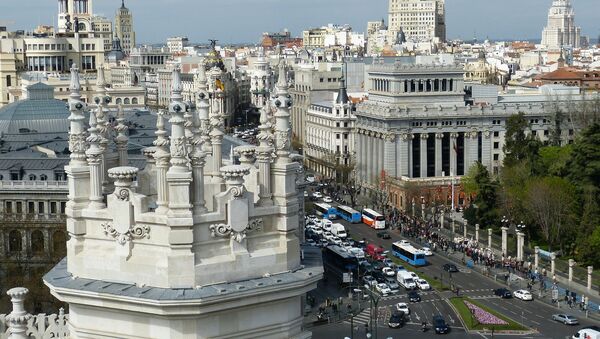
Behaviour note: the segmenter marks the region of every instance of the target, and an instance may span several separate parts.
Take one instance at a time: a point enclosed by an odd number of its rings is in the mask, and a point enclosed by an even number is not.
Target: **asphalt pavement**
[[[563,306],[559,309],[537,300],[535,296],[533,301],[523,301],[516,299],[501,299],[492,293],[495,288],[506,287],[510,290],[517,290],[520,286],[508,286],[502,282],[494,280],[466,267],[457,257],[447,256],[443,253],[437,252],[432,256],[427,257],[429,264],[417,270],[417,274],[423,273],[432,279],[441,280],[445,285],[449,285],[450,275],[441,268],[445,263],[455,263],[461,272],[451,274],[452,284],[460,289],[460,294],[470,297],[493,309],[517,322],[533,329],[537,332],[524,337],[537,338],[563,338],[570,337],[580,327],[586,325],[598,325],[599,323],[590,319],[586,319],[572,310]],[[449,337],[463,338],[474,337],[487,337],[479,334],[474,336],[466,334],[462,327],[459,319],[447,302],[447,292],[427,292],[422,294],[422,302],[410,304],[411,312],[409,324],[400,330],[388,330],[382,327],[379,338],[388,338],[382,334],[387,332],[393,338],[406,337],[414,326],[417,330],[408,337],[430,337],[432,333],[421,333],[419,323],[424,320],[431,324],[431,317],[436,314],[442,314],[453,329],[452,333]],[[336,220],[345,225],[351,236],[356,240],[365,239],[369,242],[376,243],[387,249],[391,249],[391,244],[401,239],[407,239],[418,247],[424,246],[401,236],[397,231],[388,231],[391,235],[391,239],[384,240],[376,236],[377,231],[364,224],[351,224],[342,220]],[[386,297],[380,302],[380,321],[384,320],[382,326],[388,324],[386,317],[397,302],[406,302],[406,296],[403,292],[398,295]],[[327,334],[342,333],[345,326],[350,333],[349,323],[337,325],[339,329],[334,325],[319,326],[314,328],[315,338],[343,338],[343,336],[331,336]],[[579,318],[581,325],[572,327],[553,321],[550,316],[556,313],[563,313],[574,314]],[[358,322],[364,324],[364,320],[368,320],[368,311],[365,319],[357,318]],[[364,338],[364,335],[355,338]]]

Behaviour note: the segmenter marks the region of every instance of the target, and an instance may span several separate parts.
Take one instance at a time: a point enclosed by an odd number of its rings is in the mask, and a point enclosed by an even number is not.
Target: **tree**
[[[596,188],[600,188],[600,124],[596,123],[583,131],[573,146],[572,156],[568,166],[569,170],[569,178],[575,183],[582,187],[589,185]]]
[[[532,178],[527,187],[526,192],[525,208],[531,218],[540,229],[545,240],[551,245],[559,244],[562,251],[564,243],[563,233],[564,226],[571,224],[573,217],[574,188],[566,179],[557,177],[544,177],[542,178]]]
[[[529,126],[529,125],[523,113],[510,116],[507,120],[506,125],[505,143],[503,150],[505,155],[504,162],[504,166],[511,166],[526,158],[524,152],[527,141],[527,137],[525,131]]]
[[[470,224],[479,224],[484,228],[498,224],[498,219],[497,200],[498,182],[492,179],[486,167],[477,161],[470,169],[466,176],[463,177],[462,182],[465,190],[469,190],[471,194],[475,196],[474,200],[465,213],[465,217]]]

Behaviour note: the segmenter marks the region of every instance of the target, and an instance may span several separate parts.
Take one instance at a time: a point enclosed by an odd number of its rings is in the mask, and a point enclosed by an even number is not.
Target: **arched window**
[[[129,98],[125,98],[124,101],[124,103],[125,105],[129,105],[130,103],[130,99]]]
[[[54,256],[61,257],[63,257],[66,253],[66,240],[65,233],[62,231],[55,231],[53,234],[52,238],[53,244],[53,248],[52,246]]]
[[[118,104],[122,104],[122,99],[121,98],[117,98],[116,101],[117,106]]]
[[[133,98],[132,100],[132,104],[134,104],[134,105],[138,104],[138,99],[137,98]]]
[[[47,175],[43,174],[41,175],[40,176],[40,180],[43,181],[47,181]]]
[[[22,241],[21,234],[18,230],[14,230],[9,233],[9,252],[14,253],[22,251]]]
[[[44,253],[44,237],[43,233],[39,230],[36,230],[31,233],[31,249],[33,254],[36,255],[40,255]]]
[[[36,175],[32,174],[29,175],[29,180],[32,181],[38,180],[37,179]]]

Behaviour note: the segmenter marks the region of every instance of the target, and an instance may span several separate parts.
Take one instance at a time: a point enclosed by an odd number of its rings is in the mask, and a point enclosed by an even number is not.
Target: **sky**
[[[258,43],[263,32],[276,32],[287,28],[295,36],[300,36],[302,31],[308,28],[322,26],[330,23],[351,25],[355,31],[366,32],[367,21],[387,20],[387,0],[179,0],[125,0],[126,5],[133,12],[137,43],[160,43],[173,36],[187,36],[193,42],[201,43],[213,38],[226,43]],[[542,30],[546,23],[548,10],[553,0],[446,0],[447,38],[477,39],[540,39]],[[7,25],[10,30],[22,29],[31,30],[40,24],[56,24],[57,0],[0,0],[0,25]],[[600,35],[598,16],[600,12],[600,0],[573,0],[576,16],[576,24],[582,27],[583,34],[595,39]],[[94,0],[94,13],[113,18],[122,0]]]

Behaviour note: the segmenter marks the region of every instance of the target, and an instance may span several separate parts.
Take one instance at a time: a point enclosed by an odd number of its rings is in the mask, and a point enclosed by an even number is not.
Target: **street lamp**
[[[370,334],[373,333],[375,338],[377,338],[377,334],[378,308],[378,304],[381,298],[381,296],[377,294],[374,290],[374,286],[372,285],[369,290],[367,287],[365,290],[370,298],[371,303],[370,324],[370,333],[367,333],[367,338],[370,338]],[[375,323],[375,326],[372,325]]]

